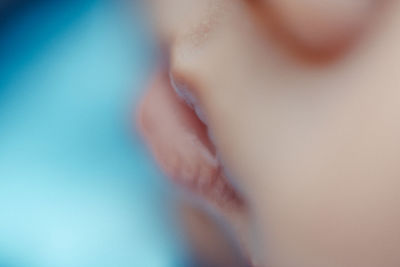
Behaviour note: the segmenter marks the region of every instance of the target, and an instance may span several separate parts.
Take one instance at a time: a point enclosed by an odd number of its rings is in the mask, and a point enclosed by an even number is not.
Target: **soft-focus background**
[[[138,4],[120,0],[10,1],[0,0],[0,267],[12,267],[111,266],[116,267],[133,266],[148,267],[189,266],[172,220],[170,203],[166,186],[161,181],[157,168],[148,158],[133,125],[133,113],[134,105],[147,81],[153,62],[153,49],[144,21],[145,16]]]

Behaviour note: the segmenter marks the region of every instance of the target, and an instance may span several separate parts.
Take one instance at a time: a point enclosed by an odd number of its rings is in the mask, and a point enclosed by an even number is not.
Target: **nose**
[[[257,6],[257,10],[262,12],[262,16],[282,32],[282,30],[291,42],[308,49],[316,51],[333,49],[344,46],[357,38],[360,34],[371,22],[379,7],[385,0],[254,0],[250,2]]]

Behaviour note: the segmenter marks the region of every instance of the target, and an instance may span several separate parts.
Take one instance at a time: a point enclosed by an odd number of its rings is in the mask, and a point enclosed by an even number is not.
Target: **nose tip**
[[[378,5],[385,0],[259,0],[251,2],[257,3],[258,8],[267,11],[263,16],[268,18],[270,16],[275,17],[274,22],[279,25],[280,31],[284,31],[291,36],[292,42],[297,42],[297,44],[313,50],[326,50],[335,47],[341,46],[358,37],[359,35],[371,21],[372,16],[375,15]]]

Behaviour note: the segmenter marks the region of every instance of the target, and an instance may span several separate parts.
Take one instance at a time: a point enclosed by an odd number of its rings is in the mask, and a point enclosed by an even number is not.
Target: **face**
[[[139,111],[140,128],[162,167],[173,180],[217,208],[236,233],[243,248],[256,263],[265,266],[289,267],[332,266],[395,267],[400,265],[400,179],[400,89],[400,49],[400,4],[395,1],[322,1],[310,0],[236,1],[154,0],[151,6],[162,43],[166,45],[167,62],[158,70]]]

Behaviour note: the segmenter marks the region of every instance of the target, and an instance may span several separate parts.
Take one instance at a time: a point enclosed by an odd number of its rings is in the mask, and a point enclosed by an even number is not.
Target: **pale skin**
[[[255,265],[278,267],[400,267],[400,87],[400,5],[399,1],[365,0],[350,1],[340,0],[246,0],[150,0],[149,4],[155,27],[168,59],[157,72],[139,111],[139,122],[142,132],[167,175],[217,208],[237,235],[244,251]],[[200,110],[206,125],[201,122],[190,107],[178,97],[173,87],[193,106]]]

